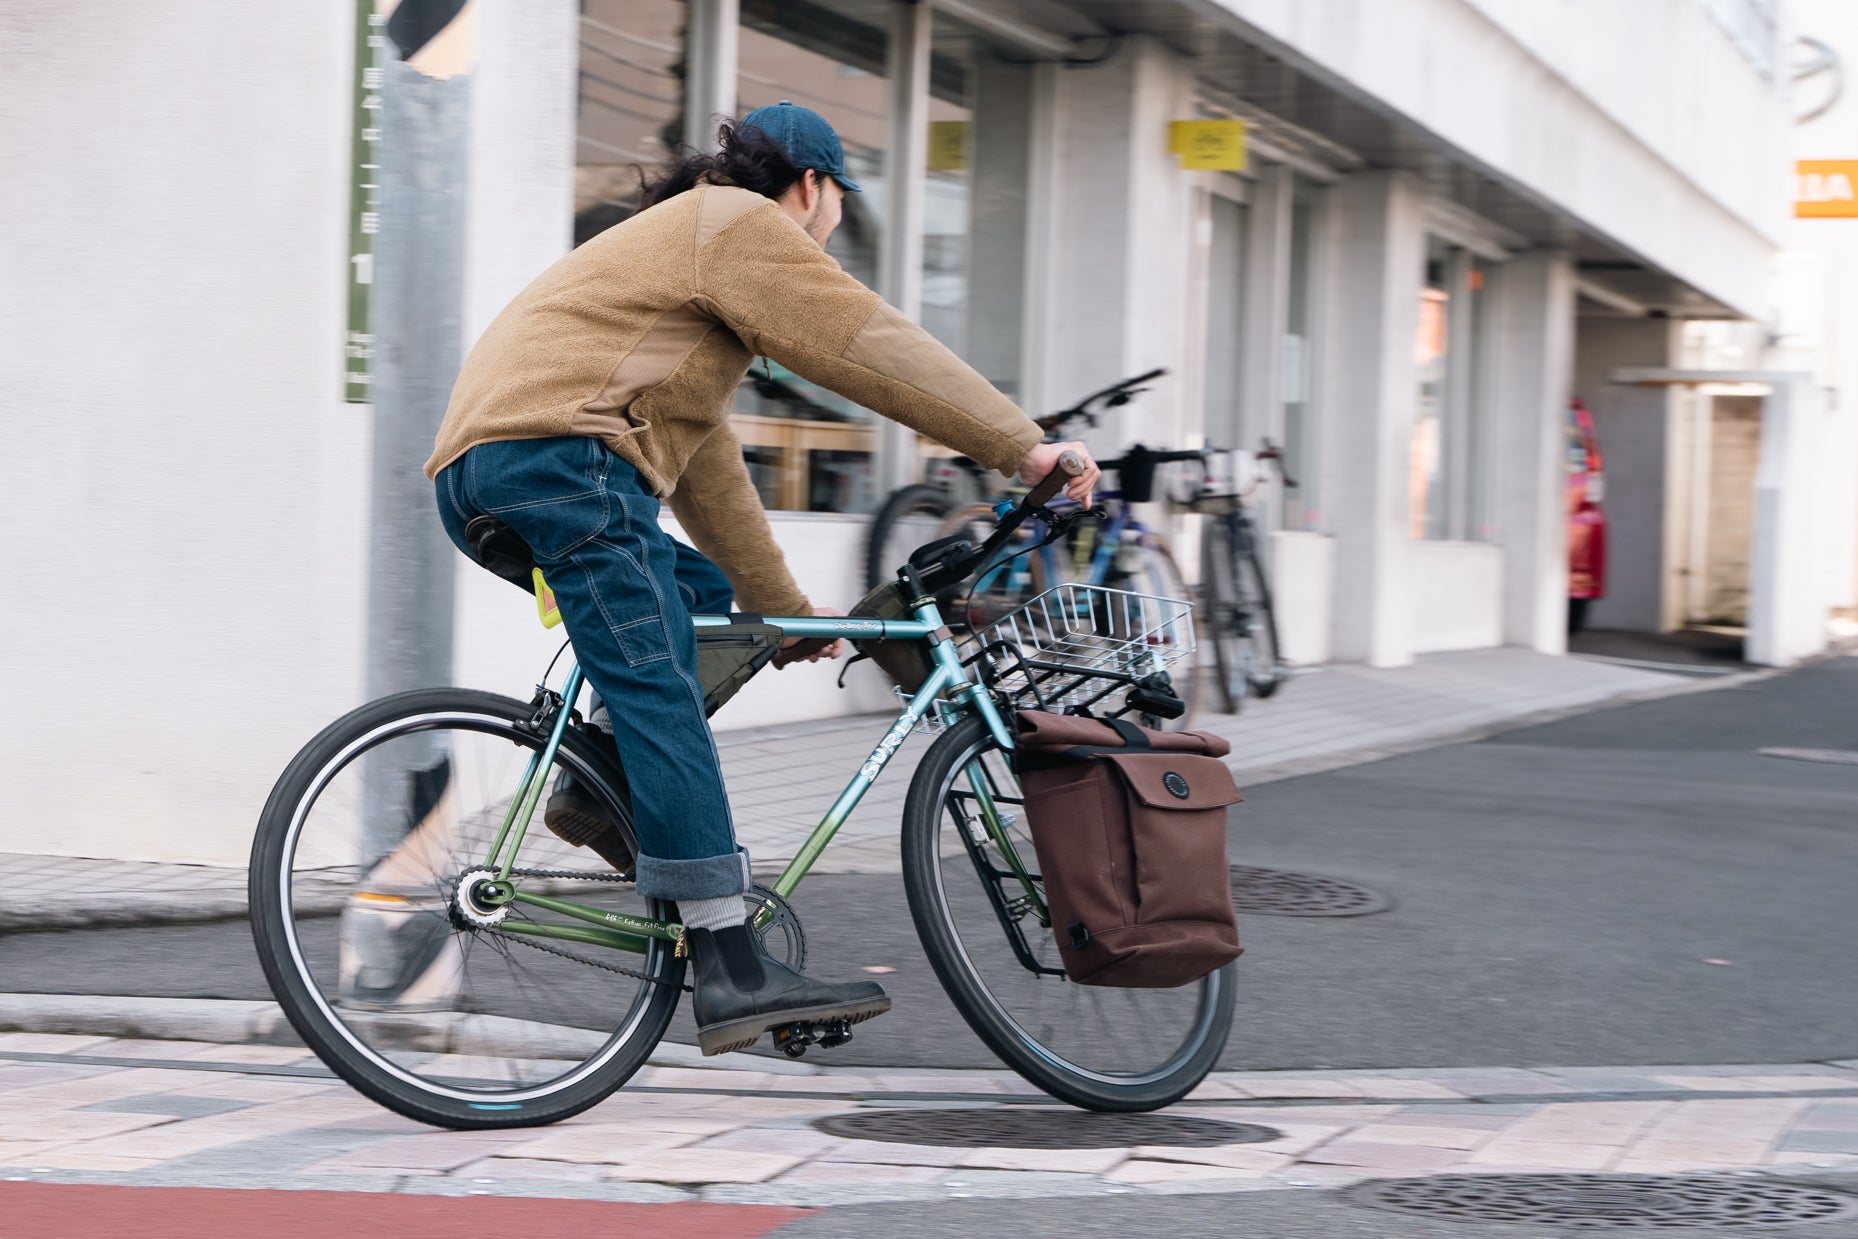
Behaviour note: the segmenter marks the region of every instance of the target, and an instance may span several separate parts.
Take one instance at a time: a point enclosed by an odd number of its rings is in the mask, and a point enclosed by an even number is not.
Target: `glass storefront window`
[[[1003,59],[985,39],[966,26],[938,14],[933,18],[925,184],[920,322],[1011,399],[1021,398],[1025,259],[1031,103],[1029,67]],[[918,452],[926,457],[946,457],[948,450],[918,436]]]
[[[630,216],[638,206],[639,168],[648,171],[666,160],[673,145],[681,140],[684,84],[683,72],[686,5],[682,0],[583,0],[579,36],[579,81],[574,236],[576,245]]]
[[[1213,194],[1206,199],[1209,212],[1206,255],[1207,289],[1204,389],[1204,425],[1208,444],[1217,447],[1251,446],[1242,442],[1241,383],[1243,374],[1242,295],[1244,276],[1244,243],[1247,227],[1247,205],[1223,195]]]
[[[1490,269],[1467,251],[1434,238],[1428,241],[1424,284],[1420,296],[1415,350],[1417,401],[1410,446],[1409,535],[1416,539],[1468,539],[1485,536],[1487,430],[1484,424],[1488,299],[1483,293]]]
[[[784,99],[813,109],[834,126],[844,146],[848,175],[864,192],[845,195],[843,218],[827,249],[850,274],[870,286],[877,283],[882,227],[887,207],[887,141],[891,84],[884,74],[889,5],[881,3],[789,4],[744,0],[739,38],[738,115]],[[878,437],[874,414],[776,364],[757,361],[738,392],[733,421],[765,506],[772,510],[864,513],[872,510]]]

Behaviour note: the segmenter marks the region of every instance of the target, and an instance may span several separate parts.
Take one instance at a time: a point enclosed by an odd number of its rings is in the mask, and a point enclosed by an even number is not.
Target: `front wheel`
[[[638,1070],[664,1033],[681,993],[685,964],[662,938],[641,939],[633,951],[523,932],[555,917],[535,905],[501,900],[489,862],[525,771],[545,745],[546,735],[530,728],[532,706],[486,693],[438,688],[397,694],[354,710],[315,737],[282,774],[260,818],[250,869],[251,922],[259,958],[278,1002],[305,1043],[339,1076],[374,1101],[415,1120],[455,1128],[518,1127],[554,1122],[598,1103]],[[604,913],[663,920],[671,908],[642,898],[592,852],[565,844],[544,828],[539,807],[508,875],[516,890],[575,901]],[[623,778],[609,737],[570,726],[543,783],[543,800],[566,770],[635,845]]]
[[[1213,1067],[1226,1042],[1234,1011],[1236,965],[1227,965],[1195,983],[1174,989],[1127,989],[1080,985],[1064,977],[1053,932],[1039,920],[1026,884],[1043,896],[1020,790],[1008,757],[979,716],[971,716],[950,729],[929,749],[914,776],[906,804],[902,838],[904,883],[917,933],[941,983],[974,1032],[1006,1065],[1046,1092],[1075,1106],[1098,1111],[1146,1111],[1165,1107],[1189,1093]],[[986,826],[990,812],[1000,824],[997,835]]]
[[[1225,713],[1238,713],[1248,693],[1264,699],[1274,695],[1287,674],[1279,652],[1277,628],[1268,585],[1251,539],[1235,529],[1236,521],[1230,517],[1214,517],[1206,525],[1202,546],[1202,576],[1201,621],[1214,650],[1215,678]]]

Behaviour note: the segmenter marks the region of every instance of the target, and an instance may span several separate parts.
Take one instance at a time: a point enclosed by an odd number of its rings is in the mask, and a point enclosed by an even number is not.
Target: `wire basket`
[[[1069,583],[1048,590],[965,638],[960,647],[964,662],[981,665],[986,680],[1018,706],[1056,711],[1089,705],[1115,690],[1191,657],[1196,647],[1191,602],[1098,586]]]

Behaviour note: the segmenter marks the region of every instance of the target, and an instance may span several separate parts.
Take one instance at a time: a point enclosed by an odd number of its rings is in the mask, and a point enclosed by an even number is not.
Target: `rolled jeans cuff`
[[[738,848],[736,852],[696,859],[664,859],[641,854],[637,859],[636,890],[640,896],[673,901],[718,898],[748,893],[752,883],[747,851]]]

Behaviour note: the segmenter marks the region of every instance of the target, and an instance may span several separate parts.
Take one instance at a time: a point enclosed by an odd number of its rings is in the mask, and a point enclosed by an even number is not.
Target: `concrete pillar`
[[[1827,617],[1835,589],[1824,571],[1823,545],[1827,535],[1822,513],[1826,496],[1816,488],[1828,424],[1824,396],[1810,373],[1778,374],[1763,407],[1760,456],[1754,491],[1755,518],[1751,546],[1746,659],[1752,663],[1784,667],[1821,652],[1827,644]]]
[[[1102,64],[1066,69],[1046,79],[1038,126],[1052,144],[1051,157],[1035,174],[1039,201],[1034,216],[1050,260],[1036,266],[1034,331],[1040,342],[1036,389],[1047,404],[1064,405],[1117,379],[1159,366],[1169,369],[1170,377],[1107,422],[1092,442],[1101,451],[1113,450],[1136,438],[1156,443],[1177,440],[1198,422],[1197,411],[1186,410],[1181,379],[1193,315],[1187,294],[1194,179],[1167,150],[1168,120],[1189,118],[1193,79],[1184,59],[1150,38],[1134,38]]]
[[[1417,395],[1414,346],[1425,249],[1424,195],[1417,181],[1402,172],[1377,172],[1352,175],[1331,190],[1331,305],[1320,355],[1332,359],[1323,387],[1325,493],[1335,497],[1325,506],[1336,552],[1333,655],[1339,660],[1395,667],[1412,661],[1408,526],[1410,442]]]
[[[1589,605],[1588,627],[1651,632],[1667,631],[1682,622],[1680,568],[1686,558],[1675,542],[1689,527],[1687,501],[1670,459],[1679,446],[1678,417],[1682,394],[1679,388],[1618,385],[1610,379],[1621,367],[1666,367],[1677,361],[1682,329],[1676,320],[1585,317],[1575,323],[1574,393],[1592,413],[1605,465],[1606,489],[1603,506],[1607,521],[1607,561],[1604,596]]]
[[[1567,615],[1567,551],[1565,422],[1572,384],[1575,291],[1573,265],[1565,252],[1533,250],[1504,265],[1499,282],[1496,328],[1498,378],[1493,409],[1492,511],[1495,539],[1504,551],[1503,635],[1506,643],[1549,653],[1565,652]]]

